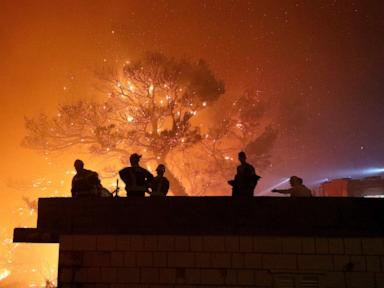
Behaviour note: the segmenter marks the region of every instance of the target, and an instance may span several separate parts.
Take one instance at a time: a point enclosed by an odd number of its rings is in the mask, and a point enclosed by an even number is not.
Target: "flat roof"
[[[384,199],[373,198],[319,197],[304,198],[272,197],[237,198],[231,197],[133,197],[123,198],[96,198],[84,199],[62,198],[40,198],[38,205],[38,220],[36,228],[16,228],[14,232],[14,242],[58,243],[60,235],[81,234],[145,234],[204,235],[258,235],[331,237],[384,236]]]

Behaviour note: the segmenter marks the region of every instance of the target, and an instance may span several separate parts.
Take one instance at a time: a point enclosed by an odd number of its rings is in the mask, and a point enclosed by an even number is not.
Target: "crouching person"
[[[76,198],[85,197],[95,197],[100,196],[100,187],[102,187],[97,173],[93,171],[84,168],[84,162],[78,159],[74,163],[74,165],[76,172],[72,180],[72,187],[71,189],[72,197]]]

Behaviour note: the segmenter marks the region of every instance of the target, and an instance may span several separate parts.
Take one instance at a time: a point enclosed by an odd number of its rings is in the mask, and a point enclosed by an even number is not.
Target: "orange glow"
[[[114,96],[100,87],[97,75],[107,66],[120,68],[124,65],[130,65],[147,51],[159,51],[176,59],[186,58],[191,61],[206,60],[215,75],[225,83],[226,93],[216,102],[202,99],[190,106],[192,126],[200,128],[202,143],[215,144],[195,146],[187,150],[180,149],[168,156],[167,164],[191,195],[229,195],[230,188],[223,179],[232,179],[237,163],[236,149],[247,149],[247,143],[239,141],[217,141],[214,136],[227,128],[214,130],[209,126],[226,118],[224,111],[238,108],[238,98],[246,90],[256,91],[256,100],[247,108],[254,108],[265,102],[265,112],[256,124],[251,121],[233,121],[234,133],[245,133],[251,129],[259,136],[271,123],[280,134],[273,151],[270,144],[275,142],[273,130],[254,146],[259,150],[268,146],[255,160],[258,174],[262,175],[259,192],[293,173],[311,174],[316,169],[332,174],[332,169],[341,163],[357,166],[366,161],[377,161],[377,165],[383,162],[382,139],[382,103],[382,7],[375,7],[374,1],[324,1],[320,8],[317,1],[176,1],[124,0],[102,1],[0,0],[0,129],[1,133],[0,150],[0,197],[0,286],[23,287],[30,285],[41,286],[48,279],[56,280],[58,245],[11,244],[13,227],[36,227],[36,198],[41,197],[70,196],[70,185],[73,174],[73,159],[83,159],[87,168],[97,171],[101,175],[103,185],[110,190],[114,189],[118,170],[124,165],[118,155],[111,155],[112,146],[105,146],[105,154],[96,156],[82,147],[90,140],[82,136],[77,147],[65,150],[52,152],[28,150],[20,145],[26,133],[24,116],[34,117],[40,113],[59,118],[66,116],[56,110],[60,103],[73,103],[79,100],[92,101],[106,101]],[[164,91],[155,101],[163,108],[174,100],[170,85],[152,82],[145,90],[150,94],[156,94],[159,89]],[[160,159],[147,147],[127,147],[126,150],[143,154],[143,166],[155,167]],[[141,87],[137,83],[116,77],[113,86],[117,89],[124,87],[131,93],[137,93]],[[225,168],[214,171],[205,159],[215,157],[217,145],[225,152],[218,166]],[[125,124],[132,125],[139,120],[134,110],[125,113],[121,119]],[[171,122],[164,121],[150,132],[161,135]],[[241,116],[250,117],[262,112],[250,109]],[[207,185],[209,175],[215,175],[216,185]],[[189,142],[186,137],[179,137],[176,144]],[[128,98],[121,92],[119,99],[123,101]],[[183,117],[182,112],[176,111],[176,117]],[[183,93],[185,86],[176,92]]]
[[[7,278],[11,273],[11,271],[7,269],[1,269],[0,272],[0,281],[1,281]]]

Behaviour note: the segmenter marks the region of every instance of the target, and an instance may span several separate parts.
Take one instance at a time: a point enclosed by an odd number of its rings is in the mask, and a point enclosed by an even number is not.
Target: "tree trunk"
[[[184,187],[181,181],[172,173],[171,169],[168,168],[170,167],[166,165],[166,171],[165,175],[168,179],[170,183],[170,189],[175,196],[188,196],[187,192],[186,192]],[[166,157],[166,155],[164,155],[160,157],[159,164],[162,163],[166,163],[165,159]]]
[[[183,185],[179,179],[173,174],[171,170],[167,167],[166,173],[165,175],[168,179],[170,183],[170,189],[176,197],[177,196],[188,196]]]

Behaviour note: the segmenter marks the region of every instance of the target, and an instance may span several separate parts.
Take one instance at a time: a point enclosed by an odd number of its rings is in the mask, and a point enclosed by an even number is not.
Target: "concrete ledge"
[[[41,232],[37,230],[39,229],[33,228],[15,228],[14,231],[13,238],[13,242],[16,243],[58,243],[59,241],[59,234],[55,233],[45,232]]]
[[[338,237],[359,237],[384,236],[384,199],[346,198],[295,198],[257,197],[251,198],[213,197],[194,197],[136,198],[101,199],[44,198],[39,199],[38,216],[38,224],[36,229],[15,229],[15,241],[22,242],[40,242],[45,239],[56,241],[60,235],[83,234],[128,234],[217,235],[250,235],[283,236]]]

